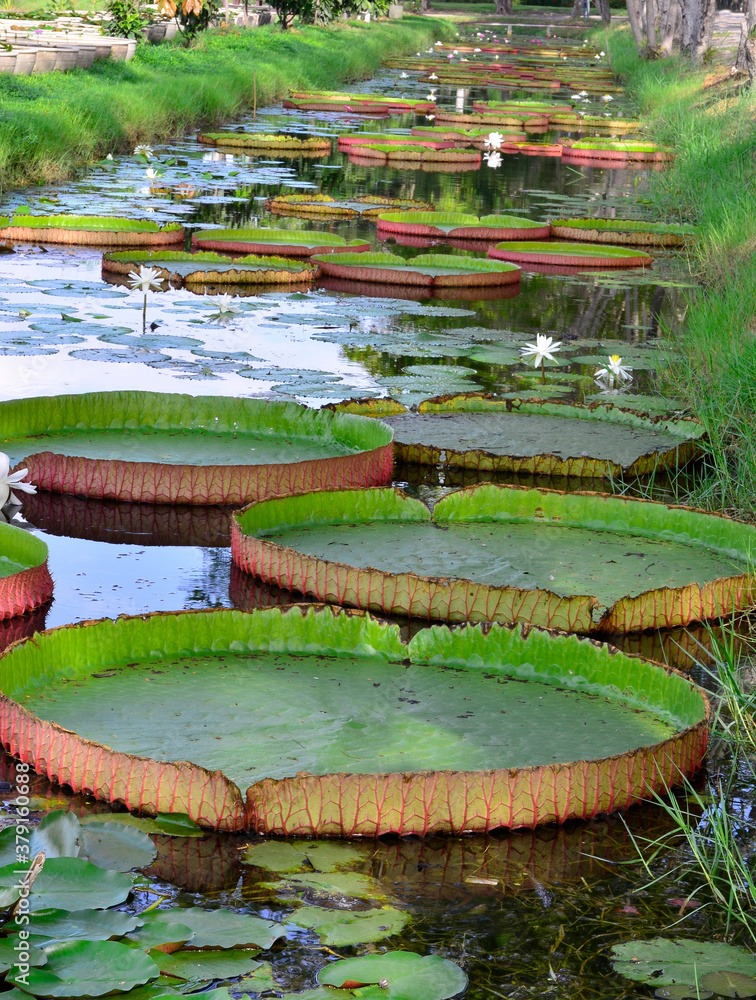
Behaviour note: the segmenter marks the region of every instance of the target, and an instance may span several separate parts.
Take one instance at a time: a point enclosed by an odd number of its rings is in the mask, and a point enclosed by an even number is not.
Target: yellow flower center
[[[617,363],[621,360],[620,356],[619,356],[615,354],[611,356],[611,360],[613,363]]]

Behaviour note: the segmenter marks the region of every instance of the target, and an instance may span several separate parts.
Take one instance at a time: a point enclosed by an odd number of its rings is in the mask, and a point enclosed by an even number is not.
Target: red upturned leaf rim
[[[0,741],[11,752],[51,780],[148,814],[183,812],[203,827],[232,832],[247,829],[264,835],[367,836],[483,832],[502,827],[515,828],[587,817],[625,807],[675,785],[698,770],[706,751],[709,710],[706,694],[675,670],[584,637],[570,636],[533,628],[492,625],[424,629],[405,646],[396,627],[356,612],[320,606],[295,605],[246,613],[224,609],[159,613],[65,626],[14,643],[0,658],[0,701]],[[608,698],[664,716],[677,732],[659,742],[607,757],[566,763],[470,771],[419,771],[384,773],[302,773],[279,779],[260,779],[243,794],[221,771],[211,771],[189,761],[167,762],[112,749],[38,717],[15,700],[42,677],[85,675],[97,666],[155,659],[155,651],[172,658],[221,652],[290,650],[299,656],[364,654],[365,649],[390,661],[481,669],[592,693],[598,686]]]
[[[48,602],[53,597],[53,581],[48,568],[48,547],[42,539],[14,525],[0,521],[0,552],[23,569],[0,578],[0,620],[10,619],[33,611]]]

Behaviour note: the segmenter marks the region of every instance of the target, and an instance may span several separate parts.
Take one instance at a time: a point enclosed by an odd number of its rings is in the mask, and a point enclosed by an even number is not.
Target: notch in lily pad
[[[455,963],[436,955],[424,956],[411,952],[396,951],[342,960],[327,966],[317,975],[319,984],[349,989],[359,989],[359,996],[373,1000],[446,1000],[459,994],[466,988],[468,980],[464,971]]]

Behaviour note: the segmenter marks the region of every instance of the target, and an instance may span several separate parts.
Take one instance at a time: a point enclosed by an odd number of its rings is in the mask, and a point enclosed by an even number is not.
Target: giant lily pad
[[[301,606],[282,610],[185,612],[80,624],[42,633],[6,652],[0,661],[0,740],[14,753],[22,746],[28,759],[59,781],[152,813],[171,803],[205,826],[292,835],[365,835],[476,831],[566,820],[624,807],[696,770],[706,749],[706,696],[680,674],[585,639],[499,626],[424,629],[405,645],[396,626],[334,609]],[[332,886],[344,893],[347,874],[302,873],[289,878],[304,890]],[[55,859],[46,865],[85,864],[77,859]]]
[[[380,417],[394,429],[394,454],[402,462],[520,473],[610,478],[620,475],[649,475],[661,469],[682,466],[699,452],[697,442],[705,432],[701,424],[694,420],[645,417],[609,404],[582,405],[570,402],[509,400],[478,394],[443,396],[421,402],[414,411]],[[377,415],[375,404],[367,403],[363,406],[347,403],[348,412]]]
[[[281,134],[272,135],[253,132],[215,132],[198,134],[198,141],[207,145],[271,151],[300,154],[304,153],[324,155],[331,151],[331,141],[326,137],[315,136],[306,138]]]
[[[308,217],[335,218],[356,218],[362,216],[370,219],[391,208],[425,211],[433,211],[434,206],[430,203],[412,199],[395,199],[373,195],[358,196],[341,200],[322,194],[278,195],[268,200],[267,207],[273,214],[278,214]]]
[[[363,240],[348,241],[342,237],[326,232],[320,232],[257,228],[251,229],[223,229],[199,231],[194,234],[192,239],[193,245],[206,249],[253,254],[273,253],[288,256],[309,256],[333,251],[360,252],[370,251],[370,244]]]
[[[135,251],[120,253],[109,253],[103,256],[102,267],[105,273],[128,274],[144,265],[152,266],[166,279],[180,281],[187,284],[285,284],[310,281],[315,277],[315,269],[308,263],[290,261],[284,258],[249,255],[245,257],[235,258],[210,252],[188,253],[177,251]]]
[[[452,148],[433,149],[422,145],[403,145],[380,143],[355,146],[350,149],[350,162],[364,162],[389,165],[401,169],[414,169],[427,166],[434,170],[445,168],[453,171],[461,169],[477,169],[481,163],[480,152],[466,149]]]
[[[520,270],[518,266],[501,264],[496,268],[489,267],[493,262],[466,257],[436,254],[424,254],[407,261],[396,255],[385,253],[373,253],[359,254],[335,253],[313,257],[325,275],[365,282],[375,282],[413,285],[427,288],[438,287],[476,286],[514,284],[520,281]]]
[[[651,142],[614,141],[593,139],[591,140],[580,140],[565,148],[565,152],[571,159],[604,160],[623,162],[666,162],[672,159],[672,153],[663,147]]]
[[[519,263],[598,268],[648,266],[653,262],[653,258],[644,252],[615,246],[595,245],[587,243],[555,242],[505,242],[489,249],[488,256],[494,259],[513,261]]]
[[[520,239],[524,234],[538,240],[549,235],[550,227],[518,216],[487,215],[480,218],[460,213],[437,213],[400,212],[378,215],[378,230],[387,233],[396,233],[427,236],[446,236],[457,239],[488,239],[495,240]]]
[[[644,221],[613,219],[577,218],[553,220],[550,226],[551,235],[565,239],[603,243],[674,247],[687,245],[696,237],[697,230],[691,226],[656,223]]]
[[[318,412],[300,405],[259,400],[123,391],[24,399],[0,402],[1,445],[13,460],[28,467],[31,479],[41,488],[55,492],[150,503],[237,504],[250,499],[336,484],[365,485],[389,481],[392,467],[391,430],[361,417]]]
[[[326,601],[425,619],[524,622],[576,632],[625,632],[682,625],[750,606],[756,593],[749,567],[756,542],[756,527],[694,510],[606,495],[483,485],[450,494],[436,504],[432,516],[425,505],[397,490],[377,488],[360,493],[351,490],[319,493],[251,504],[232,519],[232,555],[238,566],[264,581]]]
[[[425,148],[435,149],[454,148],[454,142],[450,140],[444,140],[437,137],[425,137],[418,140],[413,131],[413,136],[403,136],[386,133],[378,133],[374,134],[362,133],[340,135],[338,141],[339,149],[348,151],[355,147],[376,144],[399,147],[404,145],[421,146]]]
[[[46,603],[53,595],[53,583],[48,567],[48,546],[43,540],[16,526],[0,521],[0,620],[24,614]]]
[[[183,243],[184,229],[179,223],[169,223],[162,226],[152,221],[109,217],[63,215],[53,216],[34,216],[27,213],[18,212],[11,217],[0,217],[0,239],[103,246],[161,246]]]
[[[50,944],[45,950],[47,961],[43,967],[29,969],[27,973],[17,968],[10,969],[6,979],[34,996],[64,998],[101,996],[115,991],[124,992],[157,976],[158,970],[154,962],[142,952],[117,942],[74,940]]]

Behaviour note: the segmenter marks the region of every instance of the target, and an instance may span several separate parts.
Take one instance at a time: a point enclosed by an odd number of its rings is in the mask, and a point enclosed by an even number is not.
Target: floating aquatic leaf
[[[128,875],[99,868],[79,858],[61,857],[47,860],[34,883],[29,897],[31,909],[56,908],[74,910],[115,906],[124,901],[132,889],[132,879]],[[18,883],[18,871],[27,869],[28,865],[10,865],[0,869],[0,889]]]
[[[79,854],[81,826],[77,817],[70,811],[56,810],[43,818],[39,825],[32,833],[30,843],[30,853],[32,857],[40,851],[44,851],[48,859],[64,857],[77,857]]]
[[[341,947],[379,941],[400,932],[409,920],[409,915],[388,905],[378,910],[346,910],[309,906],[299,908],[289,919],[288,922],[314,931],[319,934],[323,943],[333,947]]]
[[[706,942],[682,938],[675,939],[655,938],[621,943],[612,947],[612,965],[617,972],[629,979],[661,985],[681,984],[685,985],[702,980],[709,973],[724,970],[747,977],[756,976],[756,957],[744,949],[722,942]]]
[[[240,948],[246,949],[251,948],[268,950],[278,938],[286,936],[282,924],[241,913],[236,913],[226,909],[208,910],[195,907],[184,907],[153,911],[153,920],[169,922],[178,922],[188,926],[195,932],[191,942],[191,948],[219,948],[223,949]]]
[[[738,1000],[756,996],[756,980],[753,976],[731,971],[708,972],[700,981],[706,990],[710,990],[720,995]]]
[[[154,950],[147,953],[158,965],[161,973],[180,980],[201,979],[207,980],[232,978],[252,972],[264,964],[256,960],[257,950],[228,950],[180,951],[167,955]]]
[[[62,909],[51,908],[34,911],[28,924],[23,924],[16,920],[9,926],[20,930],[25,927],[31,935],[56,941],[75,939],[94,940],[104,940],[129,933],[139,925],[140,919],[134,915],[115,910],[89,909],[70,911]]]
[[[658,988],[653,995],[661,1000],[709,1000],[713,995],[712,991],[702,989],[700,985],[690,985],[686,986],[678,984],[671,984],[671,985]]]
[[[82,825],[104,822],[117,823],[140,830],[144,833],[157,833],[180,837],[201,837],[205,834],[190,817],[181,813],[171,813],[159,814],[155,817],[135,816],[127,812],[118,813],[100,813],[87,815],[81,818]]]
[[[152,840],[144,833],[136,829],[114,822],[97,823],[93,822],[86,825],[82,830],[79,856],[102,868],[123,872],[146,867],[154,861],[157,852]]]
[[[0,939],[0,972],[6,972],[18,963],[20,946],[29,951],[29,960],[27,964],[37,967],[45,965],[47,957],[43,950],[27,940],[23,942],[18,935],[12,935]]]
[[[63,998],[99,996],[118,990],[123,991],[156,977],[158,973],[157,965],[143,952],[112,941],[69,941],[52,944],[44,950],[48,960],[43,968],[31,968],[26,976],[19,970],[11,969],[6,980],[19,985],[26,991],[37,996]]]
[[[246,850],[241,859],[244,863],[254,865],[270,871],[285,873],[302,871],[333,872],[366,859],[366,853],[358,850],[353,846],[336,842],[322,841],[299,841],[289,842],[272,840],[253,845]]]
[[[318,975],[318,982],[324,985],[342,986],[346,983],[353,984],[371,984],[388,983],[383,986],[375,986],[373,990],[361,990],[360,995],[371,999],[381,997],[405,1000],[447,1000],[461,992],[467,986],[467,976],[459,966],[448,960],[435,955],[423,956],[409,952],[389,952],[339,961],[325,967]]]

